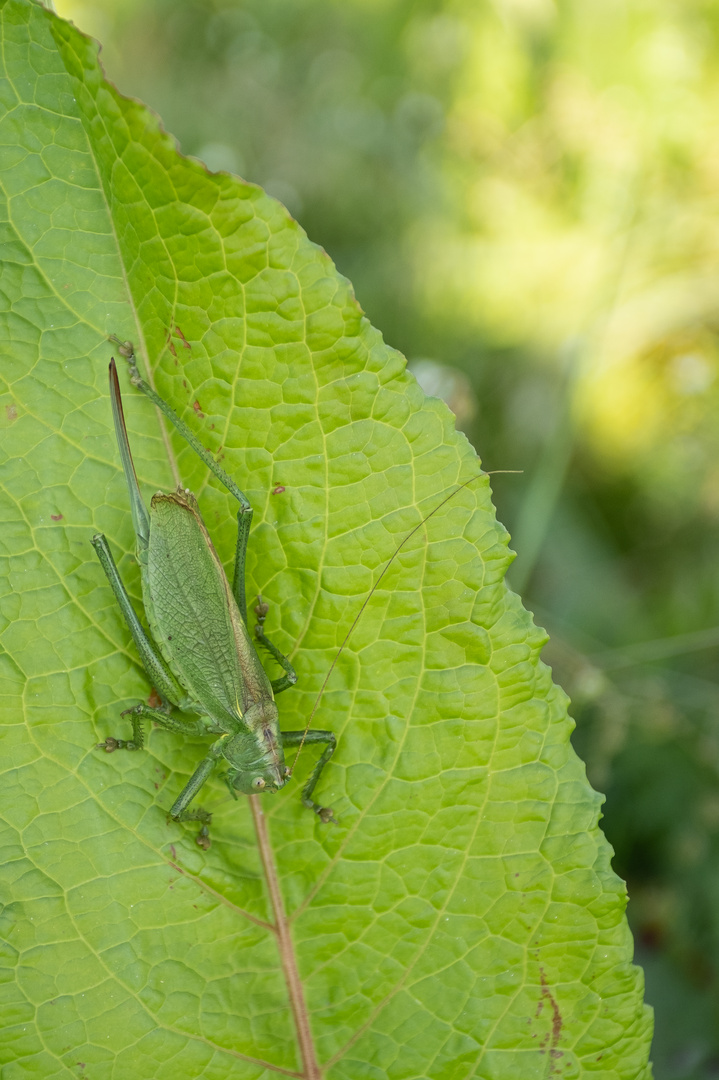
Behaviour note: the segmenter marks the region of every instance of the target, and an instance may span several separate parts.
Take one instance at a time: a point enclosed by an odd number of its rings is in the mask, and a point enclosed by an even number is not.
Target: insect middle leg
[[[264,622],[269,610],[269,606],[258,594],[256,605],[254,609],[257,619],[255,633],[258,643],[265,648],[284,671],[284,676],[270,681],[274,694],[280,693],[297,683],[297,675],[291,661],[269,640],[264,631]]]
[[[122,712],[121,717],[130,716],[132,720],[133,734],[132,740],[119,740],[109,737],[103,743],[98,744],[98,748],[104,748],[108,753],[118,749],[134,750],[143,748],[144,744],[143,720],[152,720],[167,729],[186,736],[194,736],[207,734],[207,728],[201,720],[188,721],[170,715],[164,711],[152,708],[143,704],[139,704]]]
[[[166,712],[139,704],[121,713],[122,717],[130,715],[132,720],[133,734],[132,740],[120,740],[110,737],[97,746],[109,753],[119,749],[134,750],[142,749],[144,743],[143,720],[152,720],[168,730],[187,736],[207,734],[209,728],[199,719],[194,721],[184,720],[170,715]],[[210,847],[209,828],[213,814],[200,807],[188,811],[187,807],[208,778],[221,755],[221,746],[222,740],[218,740],[211,748],[206,758],[202,760],[170,810],[170,816],[176,821],[198,821],[203,823],[195,842],[205,850]]]

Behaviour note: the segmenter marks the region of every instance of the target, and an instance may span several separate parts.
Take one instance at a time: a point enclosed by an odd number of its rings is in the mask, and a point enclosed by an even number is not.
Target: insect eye
[[[261,777],[256,777],[252,782],[252,787],[256,790],[262,790],[266,785],[265,780]]]

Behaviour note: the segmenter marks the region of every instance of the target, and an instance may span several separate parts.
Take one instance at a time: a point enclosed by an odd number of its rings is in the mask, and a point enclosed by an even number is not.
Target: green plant
[[[333,1077],[645,1077],[650,1026],[623,912],[625,897],[597,823],[600,803],[571,748],[565,698],[538,657],[545,638],[503,582],[511,556],[484,482],[464,491],[399,558],[396,572],[376,594],[347,649],[317,720],[339,736],[327,792],[340,825],[328,829],[280,793],[264,812],[255,799],[238,806],[216,788],[212,850],[202,853],[157,807],[188,778],[187,744],[153,731],[147,761],[92,750],[105,721],[146,692],[146,681],[88,542],[96,530],[107,534],[136,601],[138,576],[105,390],[108,332],[140,342],[160,394],[185,406],[193,424],[257,509],[247,576],[272,603],[279,645],[298,670],[298,691],[282,706],[287,726],[300,728],[326,668],[371,581],[428,501],[477,470],[476,457],[442,403],[426,398],[360,310],[347,283],[280,205],[255,187],[182,158],[151,114],[104,83],[93,43],[29,0],[9,0],[2,6],[6,336],[3,363],[3,558],[9,561],[2,612],[4,752],[4,953],[10,973],[2,1050],[8,1080],[21,1076],[255,1077],[276,1074]],[[128,402],[128,423],[140,482],[160,488],[181,480],[201,497],[221,558],[230,560],[234,546],[232,501],[143,399]]]

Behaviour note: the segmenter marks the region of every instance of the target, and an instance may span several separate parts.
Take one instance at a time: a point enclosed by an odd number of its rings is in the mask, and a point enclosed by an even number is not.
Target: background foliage
[[[630,881],[630,911],[658,1020],[654,1057],[658,1079],[713,1077],[719,1069],[719,931],[717,686],[715,672],[719,490],[717,344],[719,152],[715,126],[719,108],[719,9],[711,0],[445,0],[180,2],[176,0],[58,0],[58,10],[101,39],[109,77],[156,108],[185,151],[259,182],[280,197],[348,275],[372,321],[411,359],[433,361],[420,375],[448,393],[488,466],[524,468],[524,477],[496,484],[500,518],[509,526],[519,556],[510,576],[551,634],[555,674],[573,696],[577,745],[595,785],[608,793],[605,828],[616,849],[615,868]]]

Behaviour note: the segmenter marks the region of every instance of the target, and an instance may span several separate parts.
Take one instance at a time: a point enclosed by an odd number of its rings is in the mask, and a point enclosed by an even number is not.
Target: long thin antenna
[[[459,485],[436,506],[408,533],[397,547],[385,565],[376,581],[365,598],[345,636],[326,674],[312,708],[299,747],[289,774],[292,775],[314,717],[324,693],[325,689],[341,655],[366,608],[388,570],[405,545],[419,529],[423,527],[440,509],[466,487],[482,477],[499,473],[521,473],[523,470],[495,470],[490,473],[481,472]]]

